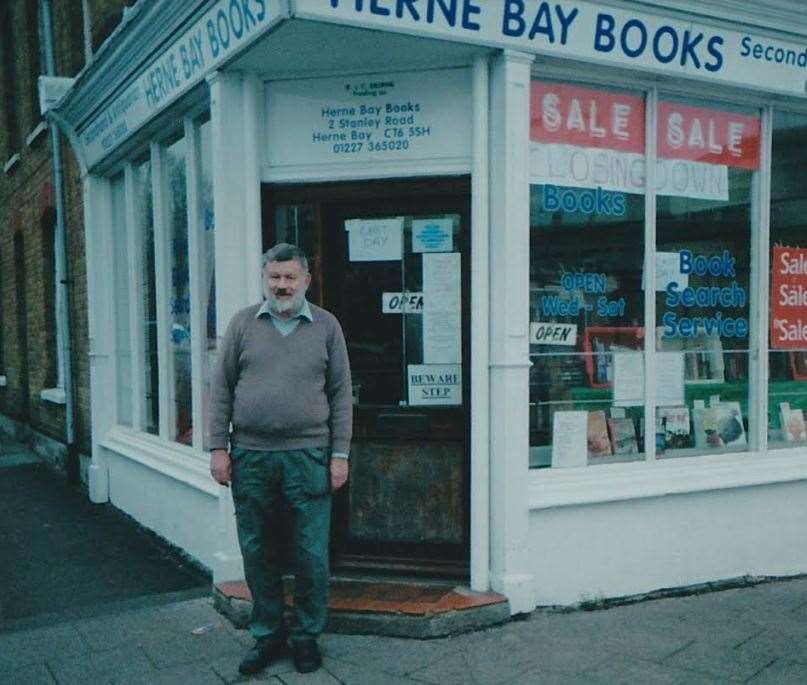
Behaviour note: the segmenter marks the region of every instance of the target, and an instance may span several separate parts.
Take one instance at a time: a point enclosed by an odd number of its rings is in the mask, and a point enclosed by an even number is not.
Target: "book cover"
[[[728,446],[742,446],[747,445],[740,406],[740,403],[736,401],[720,402],[717,407],[717,430],[721,445]]]
[[[612,452],[608,431],[605,412],[601,410],[589,412],[587,424],[587,436],[588,456],[593,457],[611,456]]]
[[[635,428],[633,420],[625,417],[619,417],[617,418],[609,418],[607,422],[612,448],[614,454],[637,454],[639,450],[637,441]]]
[[[782,431],[785,441],[790,442],[802,442],[807,440],[807,427],[805,423],[804,415],[802,409],[792,409],[785,403],[780,403],[780,416]]]
[[[694,428],[695,446],[700,449],[708,449],[722,446],[718,431],[718,414],[717,407],[695,407],[693,410],[693,420]]]
[[[664,433],[664,443],[666,449],[678,449],[692,447],[690,416],[689,409],[685,406],[675,406],[673,407],[658,407],[657,411],[659,417],[663,419]]]

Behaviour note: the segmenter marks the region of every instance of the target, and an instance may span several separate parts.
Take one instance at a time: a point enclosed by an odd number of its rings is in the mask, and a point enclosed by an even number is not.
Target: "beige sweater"
[[[242,448],[267,451],[325,447],[334,452],[349,453],[352,431],[352,383],[345,341],[340,325],[334,316],[320,307],[310,304],[313,321],[301,320],[295,330],[285,337],[281,334],[267,316],[255,317],[261,305],[254,305],[237,312],[230,322],[219,351],[219,360],[212,383],[209,424],[210,449],[227,448],[229,442]]]

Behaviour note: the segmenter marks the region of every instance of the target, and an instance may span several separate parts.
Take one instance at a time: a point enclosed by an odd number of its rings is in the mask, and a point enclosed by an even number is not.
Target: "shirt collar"
[[[299,318],[304,318],[311,322],[313,321],[313,316],[307,299],[304,299],[300,310],[294,315],[286,319],[279,316],[270,310],[267,300],[265,298],[256,314],[256,319],[263,315],[268,315],[280,321],[290,321]]]

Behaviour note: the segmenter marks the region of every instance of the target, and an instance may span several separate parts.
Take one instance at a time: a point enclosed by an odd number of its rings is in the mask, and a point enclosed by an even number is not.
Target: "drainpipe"
[[[56,297],[56,315],[59,379],[65,395],[65,440],[67,447],[67,456],[66,469],[69,482],[75,484],[79,482],[80,475],[78,451],[75,442],[75,414],[71,357],[71,338],[69,312],[69,293],[67,275],[64,196],[60,138],[57,126],[51,123],[49,129],[52,149],[54,198],[56,217],[56,228],[54,234],[54,242]],[[48,76],[56,76],[50,0],[40,0],[40,8],[43,24],[43,33],[46,61],[46,72]]]

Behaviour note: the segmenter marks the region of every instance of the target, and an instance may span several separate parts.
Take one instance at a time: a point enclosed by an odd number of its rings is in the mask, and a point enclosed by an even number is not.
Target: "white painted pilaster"
[[[109,182],[100,177],[86,174],[83,179],[83,198],[88,301],[88,330],[89,338],[92,444],[92,460],[88,470],[88,485],[90,501],[100,503],[109,501],[109,476],[106,452],[100,443],[107,432],[114,424],[116,403],[109,395],[117,386],[114,362],[115,339],[114,318],[105,314],[115,310],[113,271],[106,266],[113,263],[112,232],[108,229],[112,222],[112,214]]]
[[[534,576],[529,565],[528,531],[529,527],[528,479],[529,471],[529,353],[528,333],[530,237],[529,218],[529,184],[528,171],[530,66],[533,56],[505,50],[494,59],[491,71],[490,157],[490,499],[491,588],[509,597],[512,613],[528,612],[535,608]]]
[[[214,212],[215,224],[215,263],[217,322],[217,336],[222,337],[233,314],[241,308],[257,301],[261,250],[260,199],[257,133],[245,131],[245,124],[258,116],[254,112],[254,94],[247,98],[245,92],[253,93],[256,86],[250,77],[246,80],[240,73],[216,72],[208,78],[211,92],[211,110]],[[248,102],[251,108],[250,112],[246,112]]]
[[[247,252],[244,267],[247,278],[248,303],[257,302],[262,298],[261,271],[262,236],[261,191],[260,187],[261,169],[261,151],[264,147],[261,140],[261,134],[263,121],[264,87],[263,81],[255,74],[245,74],[243,84],[244,107],[243,112],[245,147],[242,165],[244,176],[244,206],[246,215],[245,228],[245,245]]]
[[[470,561],[471,589],[486,592],[490,587],[490,498],[489,369],[489,273],[488,269],[490,232],[489,213],[489,63],[488,57],[477,57],[473,65],[473,145],[471,241],[471,389],[471,491]]]
[[[260,259],[262,244],[260,193],[260,134],[263,85],[257,77],[235,73],[217,72],[208,77],[211,95],[211,123],[215,236],[216,319],[218,339],[222,337],[231,318],[238,310],[260,299]],[[218,539],[222,543],[214,554],[215,562],[212,568],[214,582],[243,578],[243,567],[235,532],[233,503],[229,489],[221,487],[219,499]]]

